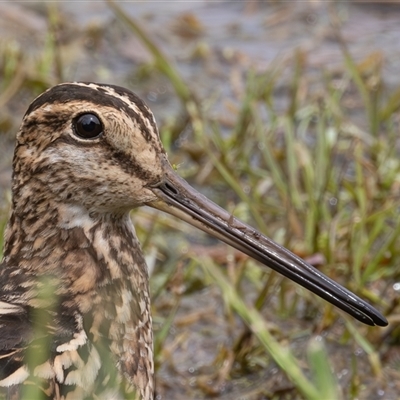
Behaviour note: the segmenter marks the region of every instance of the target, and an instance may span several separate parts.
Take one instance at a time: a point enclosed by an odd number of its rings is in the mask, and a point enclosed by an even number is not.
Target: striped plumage
[[[59,366],[53,368],[47,361],[49,354],[33,359],[29,369],[49,380],[55,392],[68,393],[77,384],[78,392],[88,388],[90,395],[95,380],[98,393],[102,391],[101,383],[107,373],[102,368],[115,364],[114,360],[107,363],[104,357],[110,347],[127,382],[140,387],[144,398],[151,398],[153,391],[152,333],[147,269],[129,215],[131,208],[156,198],[144,187],[160,178],[161,169],[157,167],[157,159],[164,154],[152,114],[144,104],[130,92],[106,86],[79,84],[59,85],[36,99],[28,109],[17,137],[12,187],[13,197],[11,214],[5,235],[4,260],[0,270],[0,300],[6,303],[1,306],[0,344],[6,343],[0,363],[1,371],[1,386],[22,381],[27,376],[27,369],[21,361],[24,347],[32,340],[32,315],[49,308],[50,316],[38,316],[47,319],[49,339],[54,342],[51,351],[51,364]],[[73,131],[72,121],[74,117],[88,111],[95,112],[104,122],[104,130],[108,132],[119,129],[118,134],[87,140],[80,139]],[[45,307],[37,299],[42,285],[54,285],[54,308],[51,303]],[[92,371],[79,372],[82,364]],[[130,154],[138,163],[126,160]],[[129,131],[135,132],[137,136],[129,137]],[[72,390],[71,398],[77,398]],[[59,389],[54,387],[63,382]]]
[[[243,224],[196,192],[173,172],[161,143],[153,115],[146,105],[130,91],[116,86],[87,83],[68,83],[53,87],[37,98],[28,109],[18,133],[13,166],[11,215],[5,234],[4,258],[0,268],[0,398],[18,399],[28,386],[38,387],[45,399],[78,399],[89,398],[110,399],[129,398],[152,399],[154,394],[151,314],[147,268],[129,214],[130,209],[146,204],[173,214],[225,241],[311,290],[367,324],[386,325],[386,320],[373,308],[249,226]]]

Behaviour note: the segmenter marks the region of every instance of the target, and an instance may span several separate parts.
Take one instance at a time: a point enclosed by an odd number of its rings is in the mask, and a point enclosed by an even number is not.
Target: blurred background
[[[135,210],[132,215],[152,272],[153,314],[156,338],[157,399],[377,399],[394,400],[400,397],[399,295],[400,287],[400,141],[400,6],[397,2],[251,1],[187,1],[181,2],[166,1],[116,2],[107,1],[67,2],[8,1],[0,3],[0,227],[6,225],[10,199],[11,168],[15,135],[25,111],[35,96],[56,83],[73,80],[103,82],[125,86],[143,98],[155,114],[171,162],[189,182],[208,197],[302,257],[340,283],[375,305],[389,320],[388,328],[373,328],[361,325],[310,293],[233,250],[181,222],[147,209]]]

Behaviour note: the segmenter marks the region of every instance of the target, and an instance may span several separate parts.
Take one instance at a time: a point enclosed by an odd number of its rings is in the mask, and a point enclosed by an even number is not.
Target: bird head
[[[30,187],[22,185],[27,191],[40,187],[46,188],[46,196],[51,197],[59,203],[83,206],[91,213],[124,213],[133,208],[155,200],[157,196],[150,188],[162,180],[164,166],[168,165],[167,157],[160,140],[154,116],[147,106],[133,93],[128,90],[115,86],[87,83],[68,83],[55,86],[36,98],[27,111],[18,135],[14,163],[14,177],[19,188],[21,181],[30,183]]]

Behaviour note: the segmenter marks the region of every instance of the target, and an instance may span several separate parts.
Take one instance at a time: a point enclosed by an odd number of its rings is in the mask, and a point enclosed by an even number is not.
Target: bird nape
[[[124,398],[152,399],[154,395],[153,343],[147,268],[129,214],[130,209],[145,205],[167,212],[220,239],[308,289],[367,325],[385,326],[388,322],[376,309],[289,251],[240,221],[196,191],[175,173],[162,146],[153,115],[147,106],[131,91],[112,85],[89,83],[64,83],[51,88],[35,99],[26,112],[17,136],[13,164],[11,214],[5,233],[4,256],[0,269],[0,394],[9,399],[31,398],[35,390],[45,399]]]

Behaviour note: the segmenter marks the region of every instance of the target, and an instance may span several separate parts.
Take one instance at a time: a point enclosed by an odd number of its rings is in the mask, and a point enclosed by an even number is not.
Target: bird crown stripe
[[[25,115],[25,119],[28,120],[30,115],[40,108],[44,108],[48,105],[78,101],[80,102],[85,101],[96,106],[105,106],[117,109],[126,113],[129,117],[137,122],[142,133],[146,140],[150,140],[153,135],[158,136],[158,131],[154,117],[152,113],[145,103],[135,94],[128,90],[118,86],[97,84],[80,82],[61,84],[45,92],[34,100],[28,109]]]

